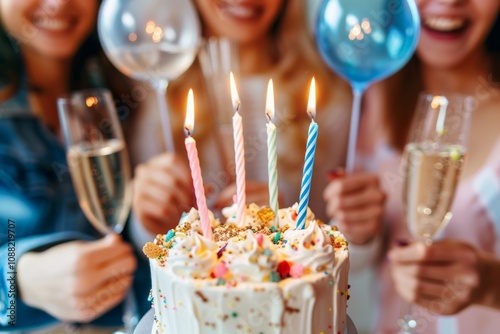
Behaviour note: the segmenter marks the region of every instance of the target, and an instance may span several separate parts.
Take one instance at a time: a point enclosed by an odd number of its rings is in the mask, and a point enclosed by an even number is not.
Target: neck
[[[422,65],[423,81],[425,90],[432,92],[456,92],[474,95],[480,86],[485,83],[491,73],[491,61],[484,49],[470,56],[467,60],[453,67],[442,69],[435,68],[428,66]]]
[[[261,41],[239,45],[239,52],[240,70],[242,74],[247,74],[264,73],[270,71],[276,63],[277,57],[276,47],[269,38]]]
[[[30,105],[34,113],[38,116],[50,127],[55,130],[59,129],[59,124],[57,112],[57,98],[69,91],[69,83],[71,63],[71,59],[48,59],[27,50],[23,54],[28,81],[33,90],[29,92]]]

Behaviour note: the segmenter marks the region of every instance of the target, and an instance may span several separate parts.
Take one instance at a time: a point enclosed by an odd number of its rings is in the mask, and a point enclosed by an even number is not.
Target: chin
[[[63,45],[52,46],[48,45],[45,45],[34,48],[36,53],[40,56],[46,59],[59,60],[69,60],[73,58],[76,54],[78,50],[77,46]]]

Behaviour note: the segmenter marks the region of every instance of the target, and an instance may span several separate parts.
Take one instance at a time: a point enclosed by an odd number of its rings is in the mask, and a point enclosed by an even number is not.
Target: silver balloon
[[[196,9],[190,0],[104,0],[99,11],[98,22],[98,31],[100,40],[107,55],[113,64],[124,74],[135,79],[147,81],[157,90],[158,101],[160,108],[166,145],[169,150],[173,152],[173,143],[165,96],[168,82],[177,78],[189,68],[196,57],[200,41],[201,29]]]

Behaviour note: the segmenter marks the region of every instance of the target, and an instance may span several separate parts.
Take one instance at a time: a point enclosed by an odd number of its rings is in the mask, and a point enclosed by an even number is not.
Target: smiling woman
[[[2,16],[2,23],[14,38],[26,46],[25,50],[39,56],[46,57],[52,57],[60,59],[67,59],[72,57],[83,42],[91,33],[95,23],[97,5],[97,1],[42,1],[40,5],[39,1],[27,1],[0,1],[0,13],[9,13]]]
[[[15,253],[12,249],[12,242],[4,238],[0,242],[0,331],[34,329],[61,322],[91,323],[96,326],[120,326],[122,322],[120,303],[131,285],[139,295],[146,295],[149,288],[149,276],[141,274],[133,275],[137,265],[146,267],[139,273],[147,273],[147,264],[136,257],[130,244],[117,236],[96,241],[100,235],[85,218],[79,207],[69,175],[64,148],[59,137],[59,123],[56,104],[57,97],[76,89],[110,86],[116,95],[127,91],[129,85],[118,72],[112,70],[102,56],[95,32],[95,23],[99,0],[0,0],[0,221],[0,235],[9,234],[7,221],[15,221]],[[11,321],[9,305],[15,305],[15,328]],[[140,312],[144,312],[148,306],[146,300],[139,299]],[[18,274],[12,286],[12,272]]]
[[[274,121],[276,128],[278,163],[278,187],[281,192],[280,205],[286,207],[298,201],[307,139],[307,128],[310,122],[307,112],[307,93],[312,77],[316,78],[317,88],[317,121],[319,130],[315,169],[312,184],[310,206],[319,218],[325,218],[325,208],[322,193],[328,171],[343,165],[346,147],[351,92],[348,85],[327,69],[319,56],[306,28],[303,0],[194,0],[201,20],[203,36],[208,40],[207,45],[215,39],[223,40],[236,51],[231,63],[223,63],[224,67],[230,66],[235,75],[241,102],[241,113],[245,143],[246,179],[246,201],[264,205],[269,203],[266,135],[265,92],[269,79],[273,79],[276,95],[276,111]],[[229,148],[233,140],[224,136],[227,132],[227,123],[231,124],[232,112],[226,113],[225,106],[231,108],[231,99],[225,100],[224,92],[229,91],[229,76],[214,79],[203,73],[200,62],[196,62],[181,78],[169,86],[168,98],[172,112],[173,133],[181,134],[185,111],[185,97],[189,88],[193,88],[196,100],[196,138],[199,145],[200,158],[209,204],[214,211],[232,205],[235,191],[233,148]],[[188,211],[194,204],[187,164],[181,164],[185,159],[183,141],[177,140],[178,156],[170,153],[159,155],[138,168],[133,203],[134,212],[151,232],[162,233],[176,225],[183,210]],[[225,102],[218,105],[212,104],[215,99]]]
[[[196,0],[201,15],[204,18],[207,36],[223,36],[244,43],[250,43],[259,40],[261,36],[266,35],[270,28],[276,21],[276,19],[284,8],[284,0],[250,1],[210,0]]]
[[[350,243],[352,263],[366,264],[363,273],[367,279],[367,291],[379,291],[372,308],[378,308],[378,318],[367,330],[384,333],[398,332],[398,320],[404,305],[403,298],[421,306],[413,314],[420,327],[416,331],[428,333],[470,333],[478,330],[482,333],[497,333],[500,325],[499,312],[482,306],[498,307],[486,299],[498,299],[497,287],[489,284],[496,274],[500,255],[500,139],[498,128],[500,121],[500,82],[499,55],[489,51],[487,41],[499,41],[498,25],[490,32],[500,14],[500,1],[493,0],[418,0],[417,4],[422,18],[422,34],[414,59],[398,73],[369,89],[365,98],[360,126],[358,150],[360,165],[387,195],[386,203],[378,206],[378,213],[383,212],[383,223],[375,228],[356,216],[368,208],[374,208],[376,203],[361,191],[344,193],[338,190],[357,183],[360,190],[368,187],[360,176],[352,175],[333,181],[329,187],[329,202],[340,229],[348,238],[365,237],[369,242],[355,255]],[[453,218],[439,237],[453,240],[438,242],[429,248],[417,243],[405,248],[410,238],[405,219],[401,197],[405,173],[401,166],[402,152],[409,139],[409,130],[417,104],[417,96],[423,90],[439,95],[458,93],[474,96],[475,108],[472,114],[467,147],[467,157],[451,210]],[[363,298],[350,304],[351,312],[368,303],[364,294]],[[379,245],[380,251],[370,264],[365,261]],[[351,271],[350,279],[355,282],[364,279]],[[353,284],[353,295],[360,295],[359,284]],[[357,208],[339,204],[357,201]],[[392,248],[389,254],[391,261],[387,261],[386,248]],[[438,315],[455,315],[451,317],[442,317]]]

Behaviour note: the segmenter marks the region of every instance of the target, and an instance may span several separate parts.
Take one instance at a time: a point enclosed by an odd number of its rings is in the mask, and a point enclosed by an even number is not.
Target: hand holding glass
[[[67,149],[67,159],[74,187],[82,210],[87,218],[95,228],[103,234],[122,233],[131,205],[131,177],[129,161],[125,143],[115,107],[110,93],[106,90],[94,90],[80,91],[62,98],[58,99],[59,118]],[[124,321],[128,333],[131,333],[138,319],[135,308],[135,301],[131,292],[127,296],[125,307]]]
[[[403,191],[403,202],[406,219],[411,235],[417,240],[429,245],[433,242],[433,238],[440,233],[449,222],[452,216],[450,211],[453,200],[466,154],[466,146],[471,113],[474,106],[474,97],[465,95],[455,94],[444,96],[422,93],[419,98],[417,109],[411,132],[410,142],[406,145],[404,154],[405,172],[405,179]],[[418,333],[417,322],[409,312],[400,321],[400,327],[403,333]]]

